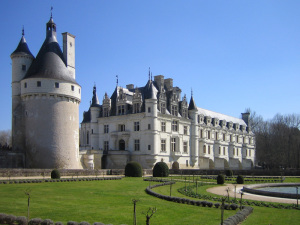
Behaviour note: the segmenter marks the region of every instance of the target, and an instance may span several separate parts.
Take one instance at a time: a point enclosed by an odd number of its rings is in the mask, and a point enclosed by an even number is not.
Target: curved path
[[[244,192],[243,199],[253,200],[260,201],[272,202],[283,203],[296,204],[298,200],[294,199],[280,198],[275,197],[271,197],[259,195],[256,195]],[[227,196],[227,190],[229,187],[229,196],[231,197],[235,197],[235,188],[233,184],[226,184],[225,186],[221,186],[209,188],[205,191],[215,194],[225,196]],[[240,199],[239,198],[241,197],[240,192],[244,185],[236,185],[236,198]],[[299,203],[300,205],[300,201],[299,199]]]

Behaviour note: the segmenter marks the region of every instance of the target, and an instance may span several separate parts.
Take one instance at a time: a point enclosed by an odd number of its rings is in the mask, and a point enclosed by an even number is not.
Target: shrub
[[[233,175],[233,171],[229,169],[225,171],[225,175],[229,177],[232,177]]]
[[[42,221],[41,225],[54,225],[54,222],[53,221],[49,219],[44,219],[46,220]]]
[[[12,215],[6,215],[3,220],[5,224],[14,224],[14,223],[16,220],[16,216]]]
[[[73,221],[69,221],[68,223],[67,221],[67,225],[78,225],[78,222]]]
[[[142,169],[141,165],[137,162],[132,161],[132,162],[127,163],[127,165],[125,167],[125,176],[128,177],[142,177]]]
[[[38,218],[33,218],[35,219],[31,219],[28,223],[28,225],[39,225],[44,221],[42,219]]]
[[[91,224],[85,221],[83,221],[78,224],[80,225],[89,225]]]
[[[224,175],[220,174],[217,176],[217,184],[224,184],[225,180]]]
[[[236,180],[237,184],[244,184],[244,177],[242,175],[238,175]]]
[[[92,225],[105,225],[105,224],[100,222],[96,222]]]
[[[60,174],[59,170],[55,169],[51,171],[51,179],[60,179]]]
[[[20,216],[16,218],[16,223],[17,221],[18,225],[27,225],[27,218],[24,216]]]
[[[164,162],[157,162],[154,167],[153,170],[153,177],[168,177],[169,175],[169,169],[166,163]]]
[[[55,225],[65,225],[63,223],[59,221],[60,222],[56,222]]]
[[[8,215],[1,213],[0,214],[0,224],[3,224],[4,222],[4,218]]]

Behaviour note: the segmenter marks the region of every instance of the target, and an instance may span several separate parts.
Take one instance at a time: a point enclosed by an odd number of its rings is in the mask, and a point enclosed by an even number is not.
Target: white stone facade
[[[173,81],[160,75],[155,77],[154,81],[149,80],[145,87],[133,89],[133,85],[129,85],[125,88],[118,87],[109,99],[106,93],[100,106],[95,89],[94,91],[93,102],[88,112],[84,112],[84,118],[81,124],[81,150],[97,152],[98,156],[103,154],[101,164],[99,160],[94,166],[98,168],[116,168],[123,169],[128,161],[137,161],[145,168],[152,168],[156,162],[163,161],[167,163],[170,168],[191,169],[249,169],[254,165],[255,151],[255,142],[254,135],[248,126],[249,114],[243,114],[243,119],[236,118],[196,107],[193,97],[188,105],[186,98],[180,99],[181,90],[177,87],[173,87]]]

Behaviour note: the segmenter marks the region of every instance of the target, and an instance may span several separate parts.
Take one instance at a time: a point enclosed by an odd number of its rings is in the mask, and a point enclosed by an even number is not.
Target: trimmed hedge
[[[220,174],[217,176],[217,184],[224,184],[225,183],[225,179],[224,175]]]
[[[233,175],[233,171],[229,169],[225,171],[225,175],[229,177],[232,177]]]
[[[51,179],[60,179],[60,174],[59,170],[55,169],[51,171]]]
[[[244,184],[244,177],[242,175],[238,175],[236,180],[237,184]]]
[[[153,177],[168,177],[169,175],[169,169],[166,163],[164,162],[157,162],[154,167],[153,170]]]
[[[137,162],[132,161],[132,162],[127,163],[127,165],[125,167],[125,176],[128,177],[142,177],[142,170],[143,172],[141,165]]]

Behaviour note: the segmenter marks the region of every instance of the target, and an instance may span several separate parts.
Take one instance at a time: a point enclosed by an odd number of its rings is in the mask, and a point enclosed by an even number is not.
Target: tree
[[[0,145],[3,147],[4,146],[8,147],[12,145],[11,136],[11,131],[9,130],[4,130],[0,131]]]

